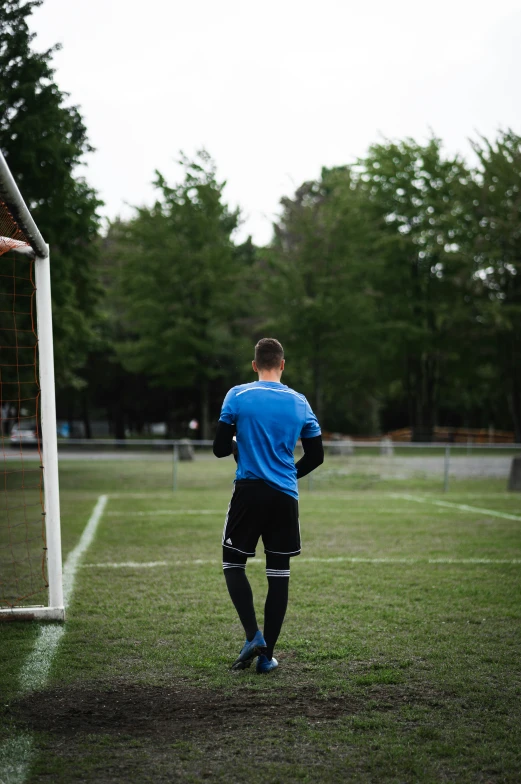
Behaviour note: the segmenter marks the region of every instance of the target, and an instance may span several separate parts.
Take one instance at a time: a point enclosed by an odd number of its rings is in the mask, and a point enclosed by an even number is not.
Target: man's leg
[[[258,630],[251,587],[245,572],[247,557],[229,548],[223,547],[223,567],[225,579],[230,596],[244,628],[247,640],[251,642],[254,638]]]
[[[273,655],[273,651],[281,630],[287,608],[290,571],[290,557],[286,555],[279,555],[271,553],[266,553],[266,571],[268,582],[268,592],[265,605],[264,636],[267,648],[266,656],[270,661]]]

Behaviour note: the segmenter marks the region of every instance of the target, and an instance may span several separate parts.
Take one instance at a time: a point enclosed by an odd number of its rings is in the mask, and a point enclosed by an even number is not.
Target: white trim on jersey
[[[307,403],[305,396],[304,396],[289,388],[285,389],[281,389],[269,387],[258,386],[248,388],[236,393],[236,397],[250,391],[261,390],[271,391],[276,392],[290,394],[296,396],[303,401]]]

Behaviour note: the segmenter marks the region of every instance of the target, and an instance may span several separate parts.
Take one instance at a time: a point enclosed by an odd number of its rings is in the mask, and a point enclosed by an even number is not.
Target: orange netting
[[[43,494],[43,471],[40,441],[39,408],[40,392],[37,367],[38,339],[36,329],[36,309],[33,258],[14,249],[28,247],[27,239],[17,225],[5,204],[0,199],[0,514],[0,607],[8,608],[30,604],[47,604],[46,557]]]
[[[0,198],[0,256],[11,250],[22,247],[30,247],[26,237],[13,218],[6,204]]]

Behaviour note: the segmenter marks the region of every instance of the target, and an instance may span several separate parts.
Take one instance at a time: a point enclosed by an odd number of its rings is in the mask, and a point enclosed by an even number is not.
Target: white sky
[[[152,181],[156,167],[172,182],[180,177],[179,149],[190,155],[203,145],[215,159],[220,179],[227,179],[226,198],[231,205],[242,207],[244,222],[237,238],[252,234],[255,243],[268,243],[281,196],[291,194],[304,180],[319,177],[321,167],[350,163],[381,137],[425,139],[431,129],[445,141],[448,151],[471,155],[467,139],[479,133],[493,137],[499,127],[511,127],[521,134],[521,0],[357,0],[263,0],[255,3],[241,0],[47,0],[29,22],[38,35],[35,45],[42,49],[61,41],[64,49],[54,57],[58,84],[81,109],[96,153],[89,157],[86,178],[99,192],[109,217],[132,215],[130,206],[153,202]]]

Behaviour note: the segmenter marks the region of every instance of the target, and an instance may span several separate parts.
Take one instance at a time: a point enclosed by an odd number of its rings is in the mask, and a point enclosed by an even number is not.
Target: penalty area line
[[[19,680],[21,692],[41,690],[45,685],[58,645],[65,631],[65,624],[42,624],[32,652],[28,657],[20,673]],[[1,782],[7,784],[23,784],[28,777],[34,752],[33,737],[28,733],[20,733],[7,739],[0,747]],[[76,573],[82,557],[92,542],[108,500],[108,495],[100,495],[76,547],[68,554],[63,570],[64,604],[66,608],[71,600]]]
[[[521,564],[521,559],[458,558],[440,557],[436,558],[418,557],[354,557],[338,556],[336,557],[298,557],[297,563],[328,563],[333,564],[338,563],[361,564],[388,564],[392,565],[405,564],[443,564],[466,565],[495,564],[500,565],[504,564],[513,565]],[[158,561],[142,562],[107,562],[82,564],[81,568],[99,568],[120,569],[124,568],[137,569],[150,569],[162,567],[209,565],[219,565],[223,562],[219,559],[195,559],[191,560]],[[259,565],[264,565],[264,559],[258,558],[249,558],[248,563]]]
[[[174,510],[160,509],[158,510],[136,511],[125,512],[121,511],[111,511],[107,513],[108,515],[122,517],[138,516],[181,515],[220,515],[224,516],[224,512],[221,510],[203,509],[176,509]]]
[[[401,499],[426,504],[430,504],[442,507],[456,509],[461,511],[484,514],[495,517],[517,521],[521,522],[521,516],[511,514],[464,504],[461,504],[423,497],[404,494],[392,494],[393,498]]]
[[[51,664],[59,642],[65,631],[65,624],[47,624],[41,626],[40,633],[33,650],[20,673],[20,682],[23,691],[37,690],[42,688],[46,681]],[[66,608],[71,600],[76,573],[81,558],[92,542],[102,515],[108,500],[108,495],[101,495],[98,500],[77,545],[69,554],[64,565],[63,574],[64,604]]]

